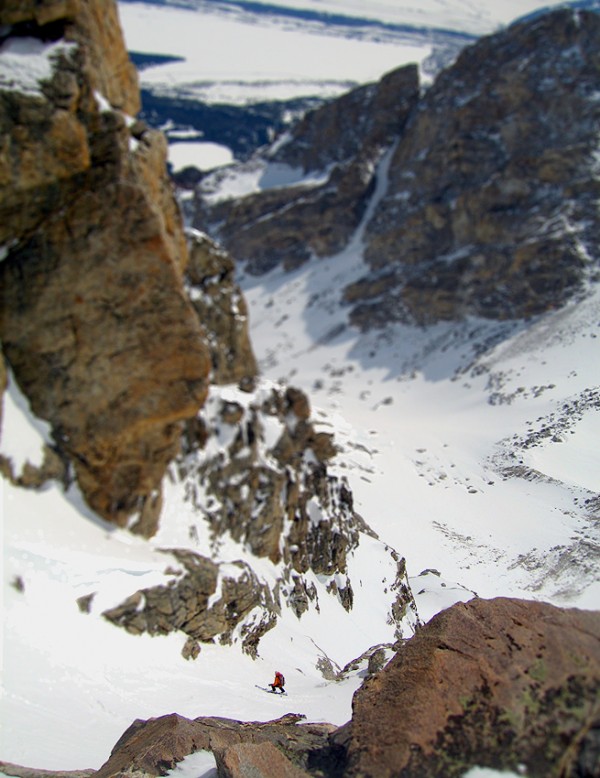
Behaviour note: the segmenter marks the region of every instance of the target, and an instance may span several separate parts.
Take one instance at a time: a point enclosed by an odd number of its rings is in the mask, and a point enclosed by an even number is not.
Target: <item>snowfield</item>
[[[189,8],[156,6],[137,3],[119,3],[119,11],[129,50],[179,56],[184,59],[144,69],[141,74],[141,85],[166,94],[176,93],[208,102],[240,103],[282,99],[308,95],[335,96],[347,90],[351,84],[377,80],[381,75],[405,62],[422,61],[432,51],[425,39],[416,41],[395,35],[382,40],[381,36],[361,35],[355,29],[351,36],[324,26],[260,16],[218,4],[203,5],[201,13]]]
[[[310,720],[344,724],[351,716],[351,697],[364,678],[364,665],[341,682],[326,682],[316,664],[325,658],[340,669],[370,646],[394,640],[386,603],[376,595],[394,578],[383,543],[404,555],[421,618],[425,621],[451,603],[473,597],[516,596],[589,609],[600,606],[600,543],[598,523],[600,480],[600,292],[596,286],[565,308],[526,322],[500,324],[478,320],[420,328],[399,325],[364,335],[348,326],[340,290],[364,273],[359,230],[354,242],[340,255],[324,261],[315,259],[291,274],[277,269],[260,278],[238,273],[250,310],[251,336],[265,386],[288,383],[307,391],[318,428],[333,433],[341,450],[330,471],[348,479],[359,512],[382,540],[365,538],[349,562],[356,604],[348,615],[315,576],[321,612],[310,610],[299,619],[289,611],[261,641],[256,661],[242,653],[239,646],[204,645],[195,662],[181,658],[185,636],[133,636],[107,622],[100,613],[139,589],[165,581],[165,569],[176,564],[159,549],[178,546],[200,550],[209,544],[201,513],[191,508],[172,469],[164,480],[165,507],[159,534],[149,542],[106,524],[88,509],[74,485],[65,492],[57,483],[34,492],[16,488],[1,478],[2,584],[3,631],[0,760],[54,770],[99,768],[131,721],[174,712],[190,717],[209,715],[264,721],[294,710]],[[172,41],[180,43],[187,61],[145,72],[172,85],[190,77],[224,95],[229,85],[268,80],[283,90],[303,80],[374,79],[408,55],[420,60],[427,51],[401,52],[398,44],[346,38],[329,58],[319,54],[323,45],[334,52],[332,38],[288,20],[289,37],[269,17],[251,27],[241,11],[213,11],[199,1],[204,31],[223,42],[227,25],[238,26],[230,46],[209,46],[189,24],[193,11],[134,3],[119,4],[129,49],[174,54]],[[49,428],[32,413],[11,376],[4,411],[0,448],[19,473],[25,462],[38,463]],[[483,32],[535,7],[535,2],[469,3],[432,0],[412,14],[430,11],[437,24]],[[271,562],[252,559],[240,545],[224,538],[216,553],[221,561],[247,560],[265,581],[278,574]],[[214,758],[202,753],[189,758],[170,774],[182,778],[214,776]],[[362,16],[365,4],[347,0],[304,0],[303,8]],[[368,3],[370,14],[385,22],[401,23],[402,8],[390,0]],[[255,687],[270,683],[276,668],[285,673],[289,697],[270,695]],[[295,61],[280,65],[273,39],[280,38]],[[223,187],[259,186],[258,178],[243,182],[224,176]],[[209,404],[236,391],[235,386],[213,389]],[[89,613],[79,608],[76,600],[94,593]],[[493,772],[472,770],[468,778],[484,778]],[[206,167],[223,163],[223,158],[209,156]],[[185,152],[177,148],[177,165],[185,164]]]

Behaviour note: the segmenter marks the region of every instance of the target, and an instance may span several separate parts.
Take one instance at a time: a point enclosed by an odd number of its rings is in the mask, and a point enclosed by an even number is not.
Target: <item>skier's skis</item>
[[[264,687],[257,684],[255,684],[255,687],[266,692],[267,693],[274,694],[278,696],[287,696],[287,692],[280,693],[271,688]]]

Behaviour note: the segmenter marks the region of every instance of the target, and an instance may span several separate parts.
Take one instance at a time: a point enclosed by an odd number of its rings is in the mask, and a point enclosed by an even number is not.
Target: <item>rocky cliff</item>
[[[129,522],[150,535],[158,517],[160,483],[167,465],[178,450],[182,420],[195,416],[207,393],[209,360],[198,319],[183,290],[183,276],[188,257],[182,225],[165,169],[166,147],[162,136],[133,121],[140,102],[136,79],[125,50],[114,2],[61,2],[3,4],[0,14],[3,66],[0,82],[0,225],[2,305],[0,328],[4,356],[36,414],[52,424],[55,450],[70,463],[89,505],[107,520],[123,525]],[[32,78],[27,64],[31,56],[41,64]]]
[[[105,618],[132,633],[167,634],[176,630],[189,637],[183,655],[194,658],[204,642],[239,643],[243,651],[256,657],[261,637],[276,625],[285,607],[300,618],[309,610],[319,612],[325,598],[331,597],[349,613],[354,605],[354,587],[349,568],[350,557],[367,535],[375,536],[353,506],[352,493],[346,481],[329,473],[328,464],[337,454],[331,433],[320,431],[312,420],[308,398],[300,390],[259,384],[253,391],[227,387],[221,393],[213,392],[201,414],[187,423],[181,452],[170,469],[170,479],[183,497],[189,522],[190,549],[162,549],[170,558],[162,585],[133,592],[126,600],[103,613]],[[419,623],[403,557],[381,544],[393,576],[389,592],[381,594],[389,604],[388,623],[393,625],[396,639],[406,638]],[[265,558],[275,565],[276,579],[263,580],[247,561],[219,562],[214,553],[224,535],[231,538],[253,558]]]
[[[191,230],[187,233],[190,252],[190,259],[184,273],[185,289],[196,313],[203,326],[205,340],[209,348],[211,360],[211,382],[217,384],[240,383],[248,387],[252,385],[258,370],[249,335],[247,306],[240,289],[234,280],[234,262],[231,256],[204,234]]]
[[[559,306],[582,288],[591,273],[597,273],[599,261],[597,238],[600,228],[596,203],[600,189],[597,130],[600,108],[596,96],[600,87],[600,15],[560,10],[524,24],[518,24],[465,50],[451,69],[443,73],[422,100],[390,161],[387,190],[365,230],[365,257],[371,273],[345,294],[354,307],[354,322],[388,314],[424,322],[475,315],[498,319],[526,317]],[[385,280],[388,290],[382,294],[375,288]]]
[[[260,274],[281,263],[288,269],[294,268],[314,255],[322,257],[334,254],[344,248],[362,220],[374,190],[377,166],[382,154],[402,129],[418,98],[419,88],[417,66],[409,65],[384,77],[380,83],[361,87],[322,107],[308,113],[291,132],[280,139],[265,155],[270,165],[308,172],[310,183],[300,182],[293,186],[275,186],[237,200],[212,201],[212,189],[218,188],[221,171],[202,182],[196,204],[195,224],[219,238],[237,260],[247,262],[251,272]]]
[[[598,158],[600,16],[592,12],[561,10],[512,26],[465,49],[420,97],[416,69],[402,68],[371,87],[364,87],[307,115],[295,130],[262,155],[264,191],[233,200],[220,198],[218,175],[202,182],[198,190],[196,225],[216,235],[256,274],[280,263],[289,268],[314,256],[325,257],[339,252],[359,233],[364,245],[365,275],[341,293],[351,310],[350,321],[364,330],[397,320],[425,323],[474,315],[495,319],[522,318],[558,307],[598,277],[597,235],[600,231],[597,202],[600,185]],[[269,173],[275,162],[303,172],[302,182],[291,186],[269,186]]]

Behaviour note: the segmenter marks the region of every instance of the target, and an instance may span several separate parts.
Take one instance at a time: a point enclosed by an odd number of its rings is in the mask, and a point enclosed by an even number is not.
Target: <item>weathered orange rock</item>
[[[597,731],[600,726],[600,613],[559,608],[543,603],[500,598],[460,603],[437,615],[401,648],[385,669],[364,684],[354,697],[346,776],[461,776],[474,765],[514,770],[524,764],[528,776],[598,775]]]
[[[243,743],[229,747],[218,759],[219,773],[224,778],[284,778],[309,778],[310,774],[293,764],[276,746],[269,742],[257,743]]]
[[[210,364],[200,324],[183,288],[183,272],[189,257],[182,224],[166,170],[166,144],[162,136],[132,122],[126,115],[139,107],[138,85],[122,39],[115,3],[94,0],[84,3],[17,3],[22,15],[28,7],[32,16],[18,19],[43,24],[42,11],[45,7],[65,46],[54,61],[52,74],[37,91],[22,93],[10,86],[0,87],[0,122],[4,135],[0,150],[0,240],[6,256],[0,265],[1,298],[0,329],[4,354],[35,413],[51,423],[58,447],[70,457],[81,489],[90,505],[104,518],[148,535],[154,533],[160,510],[160,483],[166,467],[178,450],[181,422],[195,416],[206,396]],[[31,24],[27,33],[45,38],[45,31]]]

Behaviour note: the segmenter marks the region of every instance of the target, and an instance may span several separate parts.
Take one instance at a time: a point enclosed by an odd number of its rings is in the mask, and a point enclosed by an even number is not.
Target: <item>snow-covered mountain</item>
[[[355,85],[379,79],[384,73],[411,61],[419,64],[424,82],[455,58],[461,47],[540,6],[535,0],[517,0],[502,4],[433,0],[415,5],[389,2],[280,2],[207,2],[203,0],[165,0],[148,4],[123,0],[118,4],[128,47],[140,69],[145,120],[166,130],[171,144],[171,162],[175,169],[194,163],[201,169],[247,156],[257,147],[271,141],[294,117],[321,100],[340,95]]]
[[[275,718],[291,708],[313,720],[343,724],[350,716],[352,695],[364,677],[364,662],[332,683],[325,680],[370,647],[395,641],[395,628],[380,592],[396,583],[389,547],[404,556],[420,616],[423,621],[453,602],[473,597],[517,596],[594,609],[600,601],[598,516],[600,295],[596,284],[583,299],[528,321],[493,323],[475,319],[424,327],[397,324],[365,335],[349,327],[339,291],[366,271],[361,252],[361,224],[354,242],[341,254],[326,261],[314,260],[289,274],[279,268],[260,278],[238,274],[250,311],[251,338],[261,371],[260,393],[275,386],[297,385],[310,397],[316,428],[333,434],[340,449],[329,472],[351,485],[357,510],[380,537],[365,537],[348,561],[355,594],[352,611],[345,611],[317,574],[312,577],[320,609],[311,608],[300,618],[284,607],[277,628],[264,634],[256,660],[241,652],[237,633],[231,646],[205,643],[194,662],[182,658],[183,635],[132,635],[109,624],[101,614],[135,592],[173,577],[161,548],[212,548],[215,558],[229,563],[245,559],[268,582],[280,573],[270,560],[258,560],[226,534],[215,541],[201,515],[207,511],[206,494],[191,501],[175,465],[164,481],[164,509],[159,532],[150,542],[105,523],[85,505],[76,486],[47,485],[38,490],[23,490],[1,479],[3,515],[3,651],[1,759],[57,770],[99,766],[130,721],[176,711],[186,716],[219,715],[251,720]],[[417,53],[392,29],[384,40],[345,32],[329,61],[311,48],[320,37],[331,54],[331,30],[317,36],[314,26],[327,27],[321,13],[364,18],[364,3],[302,3],[321,17],[259,15],[250,3],[165,3],[169,8],[121,2],[123,22],[130,49],[185,56],[184,43],[204,60],[187,60],[181,71],[156,68],[156,79],[178,86],[190,77],[218,85],[220,97],[231,83],[230,101],[238,99],[237,86],[260,83],[337,82],[370,80]],[[38,465],[49,428],[33,415],[11,376],[3,410],[2,452],[19,472],[27,462]],[[535,3],[516,3],[498,5],[431,3],[435,27],[479,34],[534,8]],[[305,68],[282,75],[277,58],[259,36],[268,33],[283,42],[283,24],[290,30]],[[387,25],[416,24],[422,13],[381,2],[369,4],[371,16]],[[220,36],[225,24],[235,25],[239,39],[229,70],[216,68],[212,53],[224,50]],[[210,420],[221,402],[248,402],[236,387],[211,387],[206,414]],[[276,667],[285,671],[290,699],[269,696],[254,687],[268,684]],[[218,45],[209,51],[192,31],[189,13],[200,14]],[[172,775],[208,775],[214,763],[211,758],[176,772]],[[244,52],[268,52],[263,64],[249,70]],[[179,151],[182,160],[194,161],[192,145]],[[296,12],[296,3],[278,4]]]

